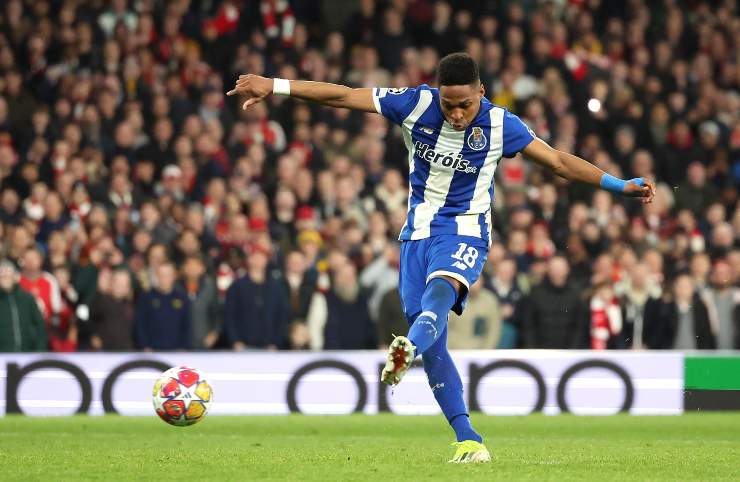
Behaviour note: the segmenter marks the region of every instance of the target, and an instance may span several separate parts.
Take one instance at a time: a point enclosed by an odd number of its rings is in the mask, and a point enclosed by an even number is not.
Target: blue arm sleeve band
[[[600,181],[600,188],[613,192],[620,193],[624,192],[625,186],[626,188],[627,181],[617,178],[609,174],[605,173],[602,177]]]

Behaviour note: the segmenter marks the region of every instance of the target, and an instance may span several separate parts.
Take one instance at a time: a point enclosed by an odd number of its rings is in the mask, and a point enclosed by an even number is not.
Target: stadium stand
[[[224,93],[241,73],[336,82],[354,86],[402,87],[434,82],[436,61],[447,53],[464,50],[478,60],[488,98],[518,114],[537,135],[554,146],[577,154],[617,177],[650,176],[658,181],[656,201],[646,206],[556,178],[519,157],[504,160],[497,170],[494,239],[485,273],[450,336],[450,348],[740,348],[740,208],[740,13],[736,1],[625,0],[493,1],[372,0],[350,1],[6,0],[0,12],[0,260],[0,347],[5,351],[46,349],[64,351],[190,348],[195,349],[352,349],[386,347],[391,333],[406,333],[397,291],[398,234],[406,215],[407,156],[399,132],[381,116],[319,107],[279,96],[244,111]],[[19,288],[35,296],[37,308]]]

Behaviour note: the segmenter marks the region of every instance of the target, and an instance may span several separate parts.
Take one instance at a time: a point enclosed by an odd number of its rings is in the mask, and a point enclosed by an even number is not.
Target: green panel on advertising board
[[[710,357],[700,356],[695,357],[687,355],[685,359],[685,389],[692,389],[717,390],[740,390],[740,357],[736,356],[714,356]]]

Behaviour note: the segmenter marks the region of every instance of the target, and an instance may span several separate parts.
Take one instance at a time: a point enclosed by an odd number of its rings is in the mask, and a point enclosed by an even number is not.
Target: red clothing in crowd
[[[597,296],[591,299],[590,308],[590,321],[591,348],[595,350],[602,350],[607,349],[608,342],[611,337],[620,333],[622,329],[622,313],[618,302],[615,297],[607,303]]]
[[[61,293],[57,281],[50,273],[42,272],[36,279],[31,279],[22,274],[19,281],[20,286],[26,291],[32,294],[36,300],[47,325],[51,325],[54,316],[59,314],[62,308],[62,302]]]
[[[21,288],[33,295],[37,303],[49,330],[49,346],[53,352],[69,352],[76,351],[77,345],[76,340],[70,340],[67,336],[73,316],[73,306],[62,295],[59,285],[54,276],[47,272],[42,272],[37,278],[31,279],[22,275],[19,281]]]

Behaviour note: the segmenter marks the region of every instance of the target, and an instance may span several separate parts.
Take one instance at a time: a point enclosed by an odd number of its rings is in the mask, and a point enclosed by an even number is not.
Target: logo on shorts
[[[404,88],[390,88],[388,89],[388,93],[394,95],[399,95],[403,93],[407,90],[407,87],[402,87]]]
[[[483,149],[487,144],[487,140],[483,132],[482,128],[478,127],[473,127],[471,134],[467,137],[467,143],[470,148],[477,151]]]

